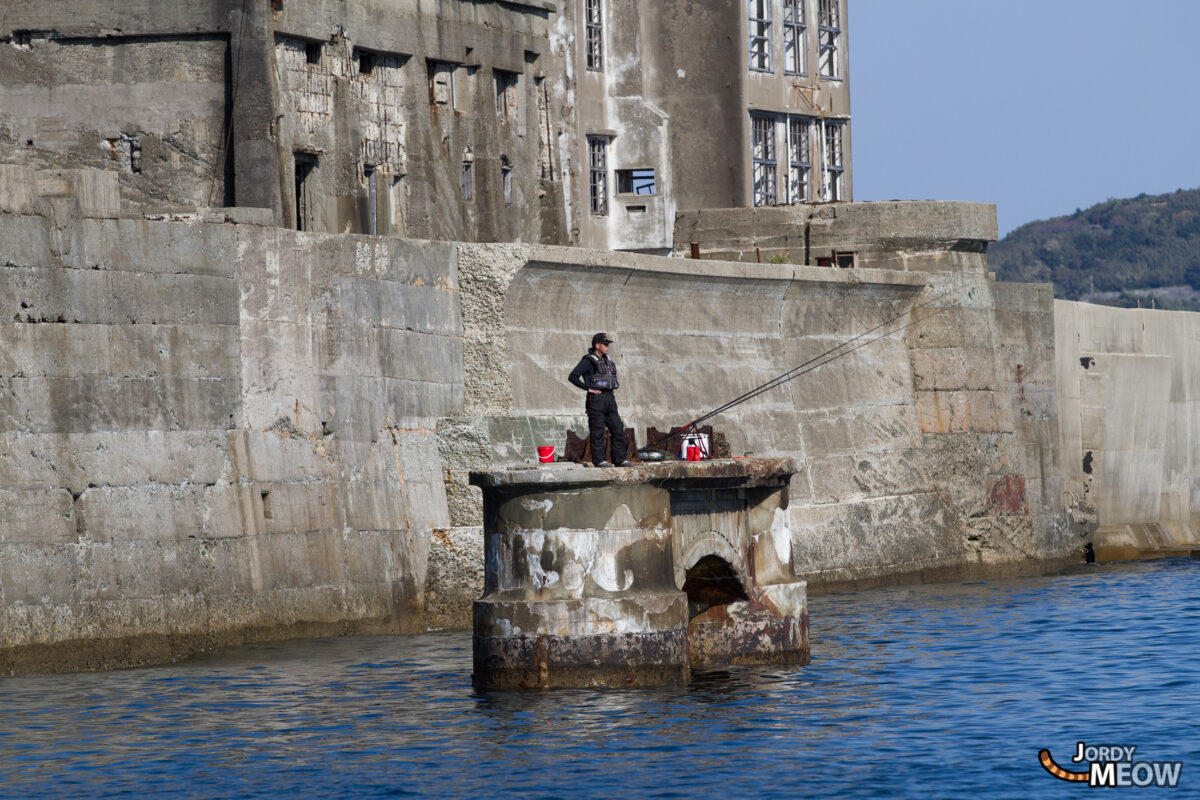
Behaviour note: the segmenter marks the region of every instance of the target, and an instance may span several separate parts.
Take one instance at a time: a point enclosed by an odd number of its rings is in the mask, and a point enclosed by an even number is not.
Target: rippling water
[[[687,689],[480,694],[471,690],[470,634],[351,638],[244,647],[170,666],[97,674],[0,678],[0,795],[15,797],[278,797],[500,796],[561,797],[930,797],[1057,797],[1097,791],[1056,780],[1038,766],[1037,751],[1045,746],[1068,769],[1076,742],[1138,745],[1137,759],[1184,761],[1181,789],[1106,790],[1103,797],[1139,794],[1195,797],[1200,783],[1200,736],[1197,729],[1200,623],[1200,561],[1187,559],[1095,567],[1075,574],[1034,579],[896,588],[812,598],[813,661],[806,668],[712,670],[697,674]]]

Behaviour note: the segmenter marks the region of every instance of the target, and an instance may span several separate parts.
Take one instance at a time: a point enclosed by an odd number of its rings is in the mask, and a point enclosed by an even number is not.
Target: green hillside
[[[1067,216],[1030,223],[1017,229],[988,249],[988,261],[999,280],[1053,282],[1056,297],[1123,306],[1154,305],[1160,308],[1200,310],[1200,188],[1155,196],[1142,195],[1131,199],[1110,200]]]

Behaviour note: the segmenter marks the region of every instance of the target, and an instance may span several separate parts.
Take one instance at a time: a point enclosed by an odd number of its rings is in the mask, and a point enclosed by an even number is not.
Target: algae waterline
[[[626,691],[476,692],[470,685],[471,647],[469,633],[330,639],[244,647],[169,666],[112,672],[0,678],[0,797],[121,796],[292,797],[509,796],[637,797],[706,794],[743,797],[961,797],[979,793],[998,798],[1060,797],[1072,788],[1047,774],[1037,761],[1043,747],[1070,768],[1077,742],[1138,746],[1138,760],[1183,760],[1182,787],[1194,786],[1199,753],[1191,688],[1200,682],[1193,635],[1200,622],[1200,561],[1179,559],[1086,567],[1067,575],[976,583],[901,587],[814,597],[811,664],[803,668],[747,667],[696,670],[687,686]]]

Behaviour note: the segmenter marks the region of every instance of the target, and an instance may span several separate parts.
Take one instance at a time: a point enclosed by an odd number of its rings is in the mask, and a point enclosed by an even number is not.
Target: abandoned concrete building
[[[103,169],[118,173],[122,207],[128,211],[177,207],[243,206],[270,209],[273,224],[318,232],[380,234],[439,240],[545,243],[671,253],[676,211],[851,200],[846,0],[660,0],[493,0],[489,2],[374,0],[347,4],[325,0],[75,3],[44,0],[0,9],[0,162],[44,169]]]

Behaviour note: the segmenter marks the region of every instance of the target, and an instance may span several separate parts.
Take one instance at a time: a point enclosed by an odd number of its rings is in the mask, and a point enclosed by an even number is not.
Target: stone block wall
[[[676,426],[860,335],[886,335],[711,420],[736,453],[795,457],[801,467],[789,486],[786,517],[793,565],[817,589],[1042,570],[1077,559],[1089,506],[1070,468],[1069,434],[1088,428],[1087,406],[1061,424],[1057,397],[1084,398],[1082,388],[1062,390],[1063,366],[1054,364],[1055,314],[1048,287],[993,284],[980,262],[953,272],[933,250],[928,271],[915,255],[904,270],[737,263],[522,245],[432,243],[390,238],[302,233],[254,224],[265,212],[213,209],[133,217],[118,211],[117,182],[85,171],[22,175],[0,169],[0,185],[19,187],[0,203],[0,667],[11,671],[139,664],[247,639],[465,626],[483,583],[479,496],[466,480],[469,470],[532,463],[538,444],[562,444],[567,429],[584,432],[582,396],[565,381],[596,330],[610,332],[622,376],[621,409],[631,428]],[[1185,425],[1191,394],[1173,365],[1168,419]],[[1191,506],[1176,469],[1153,486],[1174,507]],[[1163,464],[1191,463],[1162,436]],[[1142,341],[1112,325],[1111,342]],[[1137,442],[1116,449],[1142,460]],[[1167,380],[1152,358],[1147,375]]]
[[[789,514],[794,560],[813,587],[833,588],[914,577],[956,577],[1031,571],[1080,559],[1085,531],[1063,506],[1052,359],[1052,298],[1046,286],[997,286],[983,270],[922,270],[916,258],[905,271],[676,260],[547,248],[459,245],[464,308],[474,302],[475,272],[485,275],[491,313],[465,324],[486,326],[489,359],[511,364],[511,386],[477,390],[481,375],[467,371],[465,395],[486,394],[491,415],[559,421],[562,429],[582,422],[581,397],[564,379],[598,329],[610,333],[623,377],[619,398],[626,424],[636,428],[677,426],[875,327],[889,335],[717,417],[712,423],[727,434],[734,452],[794,456],[804,465],[791,486]],[[901,331],[910,309],[917,324]]]
[[[188,222],[55,215],[56,204],[80,210],[83,182],[72,195],[27,197],[0,212],[0,669],[21,671],[108,667],[156,661],[227,643],[284,636],[417,630],[421,624],[429,540],[449,525],[435,430],[437,418],[462,413],[462,339],[452,246],[384,239],[311,235],[252,225],[229,225],[221,212],[204,212]]]

